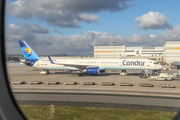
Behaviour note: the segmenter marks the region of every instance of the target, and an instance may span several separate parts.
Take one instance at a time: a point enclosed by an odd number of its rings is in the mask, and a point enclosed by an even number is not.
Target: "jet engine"
[[[99,67],[89,67],[91,68],[86,68],[85,72],[88,74],[100,74],[100,70]]]

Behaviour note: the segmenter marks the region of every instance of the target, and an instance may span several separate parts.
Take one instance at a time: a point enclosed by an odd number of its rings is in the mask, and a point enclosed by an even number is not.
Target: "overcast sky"
[[[6,41],[7,53],[19,54],[21,51],[18,42],[20,40],[25,40],[37,54],[44,55],[58,54],[93,55],[93,47],[99,45],[115,45],[112,43],[116,41],[116,45],[124,45],[128,47],[135,46],[135,47],[146,46],[162,46],[166,40],[180,40],[180,18],[179,13],[180,9],[179,5],[180,1],[176,0],[171,1],[169,0],[124,0],[49,0],[7,0],[6,7]]]

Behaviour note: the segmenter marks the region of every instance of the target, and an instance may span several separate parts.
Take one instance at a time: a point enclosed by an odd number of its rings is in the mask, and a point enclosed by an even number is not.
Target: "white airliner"
[[[63,69],[78,70],[81,72],[77,75],[82,76],[84,76],[88,74],[99,74],[103,72],[105,72],[106,69],[110,69],[129,70],[157,70],[162,68],[162,66],[157,62],[152,60],[142,59],[123,59],[119,58],[115,59],[74,59],[57,59],[53,60],[48,56],[49,59],[43,59],[38,56],[27,44],[25,41],[19,41],[20,46],[25,59],[25,64],[29,66],[36,67],[41,68],[39,69],[44,69],[47,71],[51,69]]]

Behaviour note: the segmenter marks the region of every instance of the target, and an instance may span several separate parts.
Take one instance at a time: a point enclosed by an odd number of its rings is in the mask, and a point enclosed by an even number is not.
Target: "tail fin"
[[[48,56],[49,60],[52,64],[54,64],[53,60],[49,57],[51,56]]]
[[[24,57],[26,61],[37,60],[41,58],[28,46],[28,45],[25,41],[19,41],[20,46]]]

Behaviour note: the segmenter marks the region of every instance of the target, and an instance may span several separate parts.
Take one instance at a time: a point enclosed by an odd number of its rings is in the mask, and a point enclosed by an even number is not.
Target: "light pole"
[[[116,42],[112,42],[114,43],[114,59],[115,57],[115,46]]]

